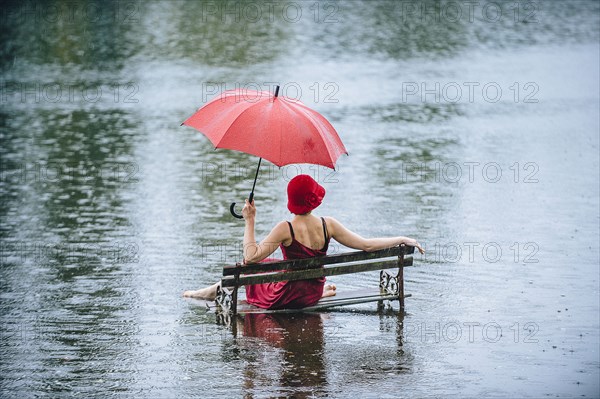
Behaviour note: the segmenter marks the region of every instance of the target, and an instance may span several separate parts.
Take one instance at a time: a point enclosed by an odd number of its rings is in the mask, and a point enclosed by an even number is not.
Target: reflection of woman
[[[244,259],[247,264],[263,261],[280,246],[285,259],[299,259],[325,255],[331,238],[348,247],[368,251],[372,251],[402,244],[417,247],[420,252],[425,252],[416,240],[406,237],[371,238],[366,239],[347,229],[339,222],[332,217],[318,218],[311,212],[320,205],[326,190],[308,175],[298,175],[289,182],[287,190],[288,196],[288,209],[295,215],[291,222],[283,221],[277,224],[260,244],[255,241],[254,226],[256,210],[254,203],[246,202],[242,212],[245,220],[244,245]],[[246,286],[247,302],[265,309],[288,308],[301,308],[314,305],[322,297],[335,295],[336,287],[332,284],[325,285],[325,278],[261,284]],[[215,300],[218,284],[195,291],[184,291],[184,296]]]
[[[273,392],[271,371],[275,371],[279,376],[279,386],[285,389],[286,396],[305,397],[326,396],[327,378],[324,354],[325,339],[322,315],[311,313],[281,314],[255,314],[249,313],[244,315],[243,326],[243,337],[255,337],[266,341],[273,347],[283,349],[280,353],[282,358],[278,361],[267,364],[254,365],[250,362],[245,371],[246,388],[256,388]]]

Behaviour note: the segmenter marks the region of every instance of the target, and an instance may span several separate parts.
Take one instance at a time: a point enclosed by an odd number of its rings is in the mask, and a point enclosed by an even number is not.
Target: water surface
[[[302,397],[598,397],[599,393],[599,80],[599,3],[595,1],[481,3],[470,11],[463,2],[422,3],[413,8],[410,2],[258,2],[232,3],[171,1],[91,3],[53,1],[39,4],[14,2],[3,5],[0,56],[1,76],[0,143],[1,329],[0,360],[2,397],[81,395],[139,397],[291,396]],[[178,124],[221,90],[242,87],[268,89],[274,84],[324,114],[335,126],[351,155],[341,158],[336,171],[304,165],[263,168],[256,194],[258,210],[257,235],[262,238],[277,221],[291,218],[285,207],[286,182],[299,172],[312,174],[328,191],[318,214],[333,216],[363,236],[409,235],[418,238],[428,250],[405,274],[408,299],[404,318],[391,311],[378,315],[372,303],[323,313],[277,317],[256,316],[237,321],[238,336],[216,322],[215,314],[180,296],[182,291],[215,282],[223,265],[240,260],[243,225],[228,214],[228,204],[247,196],[257,159],[243,154],[216,150],[197,132]],[[375,285],[377,273],[332,278],[341,291]]]

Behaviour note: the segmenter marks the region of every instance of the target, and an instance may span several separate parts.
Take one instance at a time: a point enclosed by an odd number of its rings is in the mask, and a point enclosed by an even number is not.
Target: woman
[[[253,203],[246,202],[242,212],[245,222],[243,255],[245,263],[256,263],[264,260],[280,246],[285,259],[298,259],[325,255],[331,238],[348,247],[366,251],[373,251],[403,244],[416,247],[421,254],[425,252],[417,241],[409,237],[364,238],[349,230],[332,217],[318,218],[311,212],[320,205],[326,190],[308,175],[298,175],[289,182],[287,190],[288,198],[288,209],[295,215],[291,222],[283,221],[277,224],[260,244],[256,242],[254,228],[256,209]],[[260,284],[246,286],[247,302],[265,309],[290,308],[301,308],[314,305],[320,298],[336,295],[336,286],[332,284],[325,285],[325,277],[316,279]],[[209,287],[195,291],[185,291],[183,296],[215,300],[219,282]]]

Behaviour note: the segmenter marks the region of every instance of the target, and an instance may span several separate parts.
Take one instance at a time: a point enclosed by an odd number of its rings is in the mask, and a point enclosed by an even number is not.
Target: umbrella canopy
[[[225,92],[205,105],[182,123],[196,129],[208,137],[215,147],[236,150],[263,158],[280,167],[286,165],[296,163],[307,163],[321,165],[331,168],[335,168],[335,163],[341,154],[348,154],[333,126],[321,115],[298,101],[264,91],[244,90],[231,90]]]
[[[279,86],[277,86],[274,95],[266,91],[242,90],[238,89],[226,91],[205,105],[181,124],[198,130],[209,138],[215,148],[224,148],[239,151],[260,157],[249,201],[253,200],[255,187],[261,162],[263,158],[280,167],[286,165],[296,163],[306,163],[322,165],[333,169],[338,158],[347,152],[337,133],[331,124],[320,114],[304,105],[300,101],[278,96]],[[230,211],[237,219],[243,217],[234,211],[235,203],[231,203]]]

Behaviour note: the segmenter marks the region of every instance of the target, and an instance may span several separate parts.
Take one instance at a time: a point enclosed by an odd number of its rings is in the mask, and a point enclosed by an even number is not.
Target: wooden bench
[[[223,267],[223,276],[220,287],[217,292],[216,305],[223,322],[229,324],[230,317],[237,314],[254,313],[276,313],[306,311],[312,311],[337,306],[356,304],[370,302],[378,302],[378,310],[382,309],[384,300],[399,300],[400,312],[404,311],[404,298],[411,295],[404,295],[404,281],[403,268],[413,264],[413,258],[409,255],[414,253],[414,247],[403,245],[371,252],[358,251],[312,258],[267,262],[245,265],[240,263]],[[245,301],[238,301],[238,292],[240,287],[247,285],[275,282],[307,279],[371,271],[380,270],[380,279],[379,286],[369,290],[344,292],[343,286],[335,296],[321,299],[316,305],[299,309],[262,309],[249,304]],[[386,269],[397,269],[397,272],[393,273]]]

